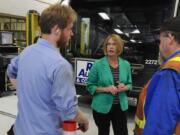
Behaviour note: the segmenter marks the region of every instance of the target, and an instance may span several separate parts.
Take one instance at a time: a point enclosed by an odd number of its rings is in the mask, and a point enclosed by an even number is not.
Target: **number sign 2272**
[[[146,65],[157,65],[159,63],[157,62],[159,61],[155,60],[146,59],[145,62]]]

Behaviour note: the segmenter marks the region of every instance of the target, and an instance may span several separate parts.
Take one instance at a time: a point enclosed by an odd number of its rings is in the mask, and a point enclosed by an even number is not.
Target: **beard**
[[[66,48],[66,47],[68,43],[67,39],[63,33],[62,33],[58,41],[57,42],[57,47],[60,48]]]

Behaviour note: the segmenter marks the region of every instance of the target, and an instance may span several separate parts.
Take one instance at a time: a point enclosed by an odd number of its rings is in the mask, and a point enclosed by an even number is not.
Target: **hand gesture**
[[[124,91],[128,88],[127,87],[125,84],[122,83],[119,83],[117,86],[117,88],[119,92]]]
[[[106,88],[107,90],[108,93],[109,91],[112,95],[116,95],[118,91],[117,86],[116,88],[113,84],[112,86],[110,86]]]

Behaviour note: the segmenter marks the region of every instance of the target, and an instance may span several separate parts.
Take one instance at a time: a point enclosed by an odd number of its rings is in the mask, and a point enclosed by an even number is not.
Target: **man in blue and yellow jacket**
[[[159,47],[160,51],[160,55],[163,60],[163,64],[161,65],[159,70],[153,75],[151,79],[141,92],[135,118],[136,125],[135,132],[136,135],[174,135],[172,134],[180,135],[180,19],[174,18],[162,24],[160,28],[160,45]]]

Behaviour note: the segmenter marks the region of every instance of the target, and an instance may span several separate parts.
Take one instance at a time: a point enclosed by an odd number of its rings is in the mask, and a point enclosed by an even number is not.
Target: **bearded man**
[[[63,121],[71,120],[83,125],[82,131],[85,132],[88,128],[88,121],[84,114],[78,110],[77,100],[75,88],[73,78],[73,73],[72,68],[69,62],[63,58],[59,52],[59,48],[62,48],[67,46],[70,39],[73,34],[72,30],[73,24],[76,19],[76,12],[69,6],[64,6],[59,4],[55,4],[50,6],[43,11],[40,18],[40,22],[39,22],[42,34],[42,38],[38,39],[37,43],[28,47],[17,57],[12,60],[8,67],[7,72],[8,76],[16,86],[18,99],[18,112],[16,120],[13,131],[16,135],[63,135],[62,130],[60,126]]]

